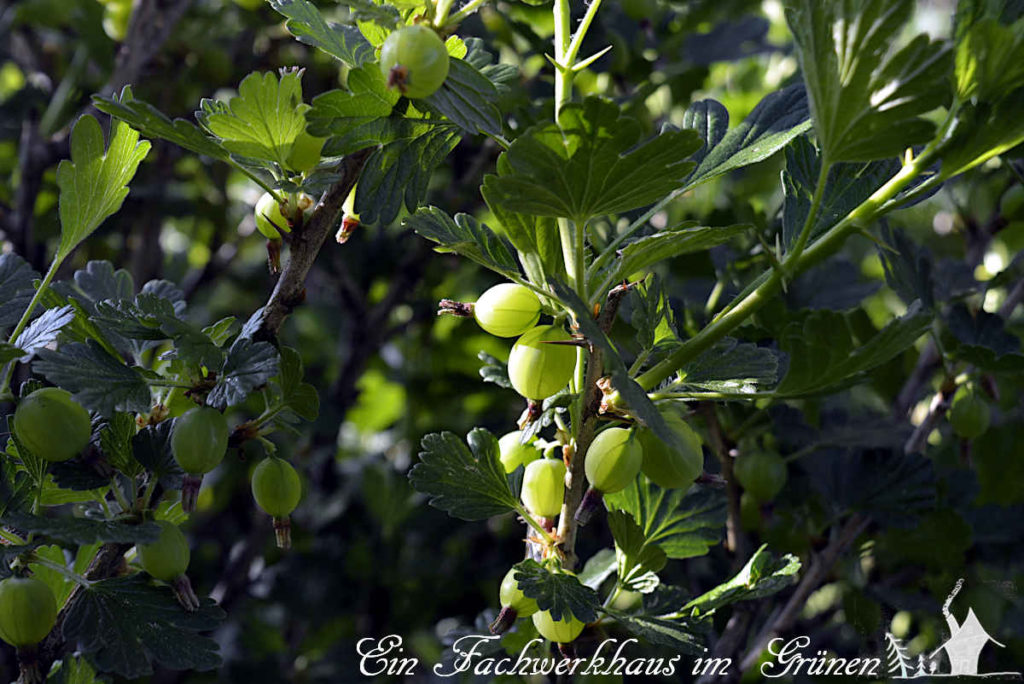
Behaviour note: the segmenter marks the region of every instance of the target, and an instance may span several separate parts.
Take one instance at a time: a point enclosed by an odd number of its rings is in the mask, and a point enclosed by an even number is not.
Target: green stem
[[[523,505],[517,504],[515,509],[526,522],[529,525],[536,531],[548,546],[554,546],[554,540],[541,524],[537,522],[533,515],[528,512]]]
[[[571,41],[563,57],[564,59],[563,64],[566,68],[570,68],[575,60],[587,32],[597,14],[601,4],[601,0],[592,0]]]
[[[93,583],[67,568],[66,566],[37,555],[33,555],[29,563],[42,566],[50,569],[60,574],[64,577],[84,587],[88,587]]]
[[[453,26],[457,25],[467,18],[486,3],[489,0],[471,0],[448,19],[447,24]]]
[[[821,165],[814,193],[807,217],[792,251],[787,256],[787,263],[792,260],[798,262],[810,238],[818,214],[831,164],[822,158]]]
[[[18,338],[25,330],[36,308],[52,281],[63,259],[55,258],[18,323],[10,335],[8,342],[13,345]],[[13,375],[15,361],[11,361],[6,367],[3,381],[0,385],[0,395],[5,394],[9,388],[10,382]]]
[[[571,44],[570,13],[569,0],[555,0],[553,9],[554,27],[554,57],[556,65],[555,82],[555,124],[560,124],[561,109],[572,99],[572,80],[573,76],[565,57]]]
[[[751,316],[781,290],[782,274],[777,268],[769,273],[763,275],[760,284],[751,291],[740,296],[728,310],[661,362],[637,378],[638,383],[646,390],[652,389],[737,327]],[[857,227],[881,214],[884,206],[931,163],[935,153],[935,146],[928,146],[918,158],[907,164],[889,181],[801,253],[792,252],[782,265],[785,272],[793,276],[820,262],[837,251],[846,239]]]

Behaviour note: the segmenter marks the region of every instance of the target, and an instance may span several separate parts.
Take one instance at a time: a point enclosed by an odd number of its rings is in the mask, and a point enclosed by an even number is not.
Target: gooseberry
[[[401,28],[391,33],[381,47],[380,67],[389,88],[397,88],[404,96],[412,99],[425,98],[439,89],[447,77],[449,70],[449,56],[444,43],[434,30],[422,25],[414,25]]]
[[[560,513],[564,496],[566,468],[562,460],[542,458],[526,465],[522,484],[521,499],[528,510],[534,515],[547,518],[553,518]]]
[[[513,566],[505,575],[500,585],[499,594],[500,603],[502,607],[498,616],[491,624],[489,628],[492,634],[501,634],[508,630],[519,617],[527,617],[537,612],[538,606],[535,599],[527,597],[519,587],[515,575],[515,570]]]
[[[220,412],[211,407],[195,407],[175,420],[171,440],[172,455],[186,473],[182,491],[182,507],[187,513],[194,510],[203,475],[218,466],[225,456],[228,444],[229,430],[226,420]]]
[[[954,399],[949,414],[949,420],[954,431],[957,435],[965,439],[974,439],[979,437],[987,431],[990,424],[991,414],[988,403],[972,391],[958,393]]]
[[[0,639],[19,649],[32,646],[43,640],[54,627],[58,611],[55,597],[49,586],[38,579],[25,577],[10,577],[0,581]]]
[[[539,319],[541,308],[541,304],[536,294],[525,286],[513,283],[504,283],[491,287],[479,297],[473,308],[474,316],[481,328],[493,335],[500,337],[512,337],[521,335],[535,326]]]
[[[735,462],[733,467],[735,476],[744,489],[760,502],[770,502],[781,490],[787,481],[787,469],[785,461],[776,453],[768,451],[754,451],[740,456]]]
[[[91,433],[91,421],[88,411],[72,399],[71,394],[63,389],[49,387],[36,390],[19,402],[13,418],[13,428],[19,440],[34,455],[47,461],[56,462],[66,461],[81,452],[88,444]]]
[[[282,212],[280,204],[271,193],[267,192],[261,196],[255,207],[255,218],[257,230],[269,240],[281,240],[281,232],[289,233],[291,229],[289,222]]]
[[[703,473],[703,456],[700,437],[674,409],[660,412],[669,427],[675,433],[682,448],[674,449],[663,441],[648,427],[641,428],[637,433],[643,452],[642,472],[654,483],[663,488],[674,488],[687,487]]]
[[[290,528],[290,515],[297,506],[301,498],[301,481],[295,469],[286,461],[277,457],[267,457],[254,470],[252,480],[252,492],[257,505],[265,512],[273,517],[277,543],[279,548],[290,548],[291,543]]]
[[[539,634],[550,641],[561,644],[573,642],[582,632],[586,624],[571,615],[565,615],[559,620],[554,620],[548,611],[538,611],[532,615],[533,622]]]
[[[198,609],[199,602],[185,573],[190,561],[190,552],[187,539],[177,526],[164,520],[154,522],[160,529],[159,537],[153,543],[137,545],[138,556],[143,569],[154,578],[171,584],[179,603],[190,612]]]
[[[584,467],[590,485],[574,515],[575,520],[582,525],[586,524],[599,507],[605,493],[612,493],[622,490],[632,482],[640,472],[643,460],[643,452],[639,442],[629,429],[621,428],[607,428],[595,437],[586,453]]]
[[[286,161],[289,168],[301,172],[306,172],[317,166],[321,160],[321,153],[327,138],[313,136],[303,130],[296,138],[292,145],[290,152]]]
[[[525,466],[541,457],[541,451],[529,443],[525,444],[521,442],[523,431],[513,431],[502,436],[498,441],[500,457],[506,473],[514,472],[520,465]]]
[[[576,349],[570,345],[549,344],[550,342],[567,341],[572,339],[562,328],[550,325],[542,325],[533,328],[522,335],[512,347],[508,363],[509,378],[514,389],[525,398],[539,401],[555,394],[567,385],[573,374],[576,363]]]
[[[116,42],[122,42],[126,36],[132,12],[132,0],[118,0],[116,1],[107,3],[104,8],[102,22],[103,29],[110,39]]]

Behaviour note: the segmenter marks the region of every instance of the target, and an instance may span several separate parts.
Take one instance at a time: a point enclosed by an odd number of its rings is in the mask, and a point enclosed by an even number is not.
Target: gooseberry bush
[[[602,84],[592,72],[624,46],[601,43],[616,22],[629,22],[641,43],[654,22],[670,33],[676,7],[605,1],[521,3],[488,42],[466,31],[486,0],[343,1],[340,24],[309,0],[268,0],[292,37],[337,62],[339,87],[304,93],[302,63],[247,75],[233,97],[203,97],[192,119],[172,119],[129,87],[93,95],[92,107],[111,122],[106,134],[94,112],[78,117],[56,176],[60,235],[48,269],[41,275],[11,249],[0,256],[0,392],[7,428],[0,480],[0,638],[17,649],[23,682],[61,676],[137,678],[161,668],[213,670],[221,663],[212,632],[225,612],[190,583],[188,524],[217,470],[240,460],[250,463],[254,522],[286,553],[308,474],[280,444],[320,414],[319,388],[305,376],[301,351],[282,343],[282,327],[306,299],[306,281],[320,252],[400,226],[404,250],[424,241],[489,273],[493,284],[469,302],[447,292],[437,313],[494,336],[507,357],[480,350],[481,380],[501,388],[519,420],[424,436],[408,482],[429,504],[463,521],[515,519],[518,563],[488,579],[493,605],[470,628],[495,634],[481,654],[550,648],[581,656],[607,636],[635,636],[649,652],[734,658],[738,671],[756,666],[772,636],[786,632],[843,555],[874,534],[884,557],[909,527],[942,533],[951,518],[966,527],[973,498],[949,482],[976,468],[984,503],[1021,503],[1000,482],[1001,457],[1013,453],[1024,352],[1010,320],[1023,293],[1019,258],[979,277],[974,266],[943,266],[896,224],[942,191],[958,192],[982,175],[1017,188],[1023,172],[1014,155],[1024,137],[1024,20],[1016,3],[960,1],[948,37],[907,36],[913,0],[787,0],[779,5],[798,69],[736,118],[715,98],[694,96],[675,112],[656,103],[657,78],[644,72],[642,87]],[[106,260],[66,269],[72,254],[121,208],[153,141],[163,141],[248,178],[257,199],[247,210],[266,256],[272,291],[265,305],[241,318],[199,320],[180,286],[161,278],[141,283]],[[432,183],[461,145],[486,146],[480,204],[445,206]],[[773,204],[748,208],[744,222],[724,221],[715,194],[726,180],[772,164],[780,171]],[[132,4],[111,1],[103,11],[106,33],[121,42],[132,18]],[[888,285],[884,302],[848,260],[857,249]],[[502,58],[512,50],[538,57],[533,80]],[[953,464],[925,454],[954,443]],[[703,563],[720,550],[727,563]]]

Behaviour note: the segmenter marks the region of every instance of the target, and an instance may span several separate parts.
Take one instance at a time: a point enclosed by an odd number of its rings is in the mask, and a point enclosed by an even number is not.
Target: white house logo
[[[1020,672],[1001,672],[979,673],[979,660],[985,647],[1005,647],[986,631],[971,607],[962,623],[949,611],[952,602],[962,588],[965,579],[959,579],[941,609],[950,631],[950,636],[939,648],[929,654],[919,654],[916,660],[909,655],[904,644],[890,633],[886,633],[888,675],[895,679],[913,679],[925,677],[976,677],[1021,679]]]

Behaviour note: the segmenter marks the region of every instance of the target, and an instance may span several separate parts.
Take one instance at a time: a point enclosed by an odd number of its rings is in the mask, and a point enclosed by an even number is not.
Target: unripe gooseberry
[[[159,537],[153,543],[137,545],[139,561],[146,572],[154,578],[171,584],[179,603],[188,611],[198,610],[199,602],[185,573],[190,561],[190,552],[187,539],[177,526],[167,521],[154,521],[160,529]]]
[[[386,79],[389,88],[396,88],[406,97],[414,99],[427,97],[439,89],[447,77],[449,70],[449,56],[444,43],[435,31],[425,25],[414,25],[403,27],[391,33],[382,45],[380,59],[380,68]]]
[[[132,0],[120,0],[106,3],[103,10],[102,27],[110,39],[116,42],[121,42],[125,39],[130,21],[132,12]]]
[[[525,286],[513,283],[504,283],[491,287],[479,297],[473,308],[473,314],[481,328],[493,335],[500,337],[513,337],[521,335],[535,326],[539,319],[541,308],[540,300],[535,293]]]
[[[640,471],[643,460],[643,452],[639,441],[630,430],[623,428],[609,428],[596,435],[586,453],[584,467],[590,485],[574,515],[575,520],[582,525],[586,524],[599,507],[605,493],[613,493],[623,489],[635,480]]]
[[[530,443],[522,444],[522,431],[513,431],[502,436],[498,441],[500,458],[506,473],[514,472],[520,466],[525,466],[541,457],[542,452]]]
[[[537,612],[538,606],[535,599],[527,597],[519,587],[515,575],[515,570],[513,566],[505,575],[500,585],[499,596],[501,607],[501,611],[489,628],[492,634],[501,634],[508,630],[519,617],[527,617]]]
[[[688,487],[703,473],[703,456],[700,437],[675,410],[668,409],[661,413],[670,430],[675,434],[682,448],[677,450],[665,443],[648,427],[641,428],[637,433],[643,452],[642,472],[654,483],[663,488],[675,488]]]
[[[526,465],[521,492],[521,499],[528,510],[534,515],[546,518],[553,518],[560,513],[564,496],[566,468],[562,460],[542,458]]]
[[[281,240],[281,232],[289,233],[291,229],[289,222],[282,212],[280,204],[271,193],[265,192],[260,198],[256,205],[254,212],[257,230],[269,240]]]
[[[981,397],[972,391],[958,393],[954,399],[949,414],[950,424],[957,435],[965,439],[975,439],[985,433],[990,425],[991,413],[988,403]]]
[[[187,512],[194,511],[203,476],[218,466],[225,456],[228,444],[229,430],[226,420],[220,412],[213,408],[204,406],[191,409],[175,420],[171,440],[172,455],[186,474],[182,489],[182,508]]]
[[[549,344],[552,342],[567,341],[572,338],[561,327],[550,325],[542,325],[533,328],[522,335],[512,347],[508,363],[509,378],[514,389],[525,398],[539,401],[555,394],[567,385],[573,374],[576,364],[576,349],[570,345]]]
[[[58,611],[55,597],[49,586],[38,579],[25,577],[11,577],[0,581],[0,639],[19,649],[32,646],[42,641],[54,627]]]
[[[63,389],[49,387],[36,390],[19,402],[13,418],[13,428],[20,442],[35,456],[51,462],[65,461],[80,453],[88,444],[91,433],[91,421],[88,411],[72,399],[71,394]]]
[[[771,501],[781,490],[787,481],[787,469],[785,461],[776,453],[768,451],[757,451],[741,455],[735,462],[733,466],[735,476],[744,489],[760,502],[765,503]]]
[[[537,611],[532,617],[534,625],[540,635],[553,642],[561,644],[573,642],[583,631],[585,624],[571,615],[564,614],[560,620],[554,620],[548,611]]]
[[[299,172],[306,172],[317,166],[321,160],[321,153],[327,138],[312,136],[303,129],[298,135],[293,143],[286,161],[289,168]]]
[[[265,512],[273,517],[278,548],[290,548],[291,543],[290,528],[290,515],[297,506],[301,498],[301,481],[295,469],[286,461],[277,457],[267,457],[254,470],[252,480],[252,492],[257,505]]]

